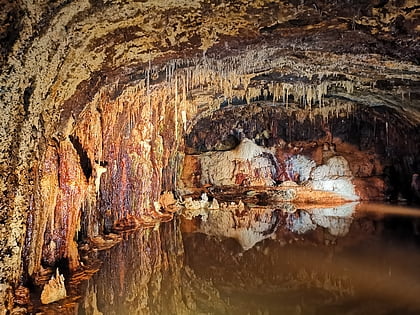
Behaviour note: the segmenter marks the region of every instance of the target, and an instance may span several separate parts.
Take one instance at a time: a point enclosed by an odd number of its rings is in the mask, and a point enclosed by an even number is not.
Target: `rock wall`
[[[337,108],[337,113],[325,117],[319,112],[303,112],[295,108],[286,109],[262,102],[258,102],[245,106],[234,105],[222,108],[197,121],[186,138],[187,153],[193,153],[184,165],[195,162],[194,180],[186,171],[182,178],[186,186],[195,187],[203,174],[197,164],[201,156],[222,156],[227,153],[210,153],[222,150],[233,150],[242,138],[247,137],[262,147],[270,148],[277,160],[275,181],[280,182],[287,180],[306,183],[315,167],[328,164],[328,159],[338,155],[349,163],[344,165],[337,158],[330,161],[341,165],[341,171],[333,175],[323,174],[322,170],[336,172],[328,166],[320,167],[313,175],[319,179],[313,183],[320,188],[327,185],[333,191],[338,176],[345,180],[340,184],[350,199],[357,195],[363,200],[404,199],[413,200],[414,196],[410,187],[412,174],[416,173],[420,164],[417,153],[420,148],[418,125],[410,123],[403,114],[387,108]],[[214,130],[206,136],[204,129]],[[351,188],[353,184],[357,186],[356,191]],[[352,184],[348,184],[351,178]]]
[[[109,98],[109,91],[100,95],[86,107],[72,127],[67,139],[59,141],[59,146],[50,145],[47,156],[40,171],[40,192],[33,207],[33,217],[27,229],[32,238],[28,240],[28,274],[34,278],[43,268],[52,267],[62,260],[68,261],[70,269],[75,270],[79,265],[78,252],[76,242],[81,239],[89,239],[101,234],[111,232],[114,225],[131,220],[131,224],[159,219],[160,209],[155,209],[154,202],[158,202],[161,191],[175,189],[173,177],[177,172],[181,149],[178,149],[180,136],[176,129],[182,130],[175,117],[174,108],[174,95],[170,90],[156,89],[148,94],[145,88],[138,86],[130,91],[123,93],[115,99]],[[47,211],[45,216],[35,215],[41,211]]]

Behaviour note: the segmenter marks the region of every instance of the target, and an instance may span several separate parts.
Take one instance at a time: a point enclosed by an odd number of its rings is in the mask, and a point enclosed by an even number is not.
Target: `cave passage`
[[[30,312],[67,310],[71,313],[90,314],[100,312],[104,314],[195,314],[200,313],[223,314],[324,314],[335,313],[346,314],[387,313],[416,314],[420,309],[417,297],[420,293],[418,261],[420,215],[412,179],[419,163],[414,154],[418,147],[417,127],[412,127],[394,110],[386,108],[343,108],[332,115],[307,115],[291,102],[289,108],[274,106],[265,102],[223,106],[198,120],[185,136],[184,156],[178,170],[179,178],[163,185],[174,189],[162,192],[154,206],[159,220],[140,221],[133,214],[111,219],[111,211],[102,213],[105,235],[88,240],[89,231],[83,227],[77,245],[84,272],[79,273],[59,267],[65,276],[66,297],[46,306],[41,304],[43,292],[34,290]],[[76,137],[74,154],[87,157],[80,141]],[[132,200],[114,196],[129,212]],[[109,163],[96,163],[108,173]],[[126,145],[136,147],[132,138],[126,138]],[[123,168],[134,161],[128,158],[121,164]],[[80,178],[86,179],[85,168],[81,167]],[[115,168],[116,172],[124,177],[125,171]],[[149,195],[142,202],[150,202]]]

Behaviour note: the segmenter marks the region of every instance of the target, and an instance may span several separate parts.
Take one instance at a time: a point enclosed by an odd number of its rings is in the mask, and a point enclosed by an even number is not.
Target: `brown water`
[[[98,253],[98,257],[103,263],[99,272],[81,286],[73,290],[73,297],[61,303],[61,312],[86,314],[420,314],[420,252],[419,219],[420,209],[399,208],[382,205],[366,205],[356,208],[300,210],[291,213],[270,209],[252,209],[243,213],[228,213],[212,212],[187,220],[180,215],[175,221],[163,224],[159,229],[145,230],[126,236],[126,240],[109,250]],[[59,306],[55,305],[51,309],[60,310]]]

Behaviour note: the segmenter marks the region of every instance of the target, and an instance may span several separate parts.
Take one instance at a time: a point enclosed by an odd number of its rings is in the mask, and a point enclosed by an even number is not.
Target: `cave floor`
[[[420,314],[420,213],[415,208],[380,204],[350,204],[328,208],[292,209],[257,206],[239,210],[216,210],[194,215],[176,214],[174,220],[149,228],[121,234],[123,240],[110,249],[90,253],[90,268],[82,275],[75,275],[67,281],[68,298],[44,307],[34,302],[31,311],[35,313],[96,314],[369,314]]]

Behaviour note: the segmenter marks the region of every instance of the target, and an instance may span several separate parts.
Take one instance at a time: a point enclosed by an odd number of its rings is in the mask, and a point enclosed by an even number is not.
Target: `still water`
[[[163,224],[158,228],[139,231],[125,236],[125,240],[109,250],[97,253],[102,263],[100,270],[75,291],[72,312],[80,314],[420,314],[420,224],[419,209],[400,208],[381,205],[351,205],[335,208],[288,211],[258,207],[241,211],[215,211],[197,215],[180,215],[174,221]]]

